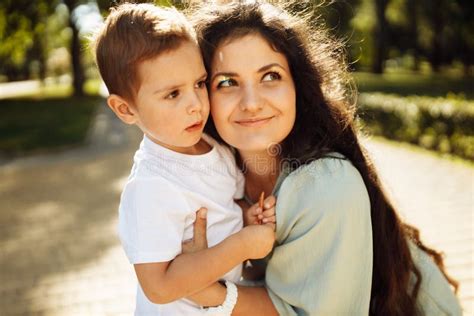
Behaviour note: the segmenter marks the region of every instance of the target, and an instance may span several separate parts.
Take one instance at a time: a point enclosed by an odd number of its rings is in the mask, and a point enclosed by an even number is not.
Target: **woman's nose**
[[[242,91],[243,91],[243,95],[241,99],[241,103],[240,106],[242,111],[254,112],[262,109],[262,100],[260,95],[258,91],[255,87],[250,86],[246,86]]]

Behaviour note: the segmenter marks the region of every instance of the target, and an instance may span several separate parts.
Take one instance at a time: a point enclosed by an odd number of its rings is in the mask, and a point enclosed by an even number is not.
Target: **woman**
[[[238,301],[233,310],[234,315],[295,315],[375,315],[460,314],[460,308],[448,281],[456,290],[457,284],[445,274],[441,255],[421,243],[416,229],[402,222],[383,191],[373,166],[359,142],[354,122],[355,110],[349,100],[346,70],[341,58],[341,47],[322,30],[309,32],[302,21],[269,4],[256,3],[248,4],[235,3],[199,9],[194,17],[209,75],[209,90],[213,120],[208,127],[208,132],[236,149],[238,161],[246,175],[246,195],[250,201],[256,201],[263,190],[266,195],[274,194],[278,197],[276,211],[277,220],[276,245],[266,268],[265,287],[238,287]],[[192,299],[203,305],[220,305],[226,288],[216,284]]]

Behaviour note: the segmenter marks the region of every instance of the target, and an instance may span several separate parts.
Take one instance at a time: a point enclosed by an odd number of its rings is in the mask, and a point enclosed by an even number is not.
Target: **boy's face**
[[[207,75],[198,46],[191,42],[184,42],[177,49],[163,53],[152,59],[140,63],[137,70],[140,86],[134,101],[137,115],[136,123],[148,137],[156,143],[178,152],[187,153],[200,139],[209,114],[209,101],[205,82]]]

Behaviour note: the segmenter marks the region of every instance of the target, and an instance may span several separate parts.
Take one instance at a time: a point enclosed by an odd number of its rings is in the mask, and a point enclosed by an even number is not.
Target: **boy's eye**
[[[206,88],[207,80],[203,80],[199,81],[196,85],[196,88],[201,89]]]
[[[218,80],[217,87],[217,88],[226,87],[236,86],[237,84],[236,80],[233,79],[228,77],[223,77],[222,79]]]
[[[277,72],[274,71],[266,73],[263,77],[262,80],[263,81],[272,81],[279,80],[281,79],[281,75]]]
[[[166,96],[165,99],[174,99],[179,96],[179,91],[177,90],[175,90],[173,91]]]

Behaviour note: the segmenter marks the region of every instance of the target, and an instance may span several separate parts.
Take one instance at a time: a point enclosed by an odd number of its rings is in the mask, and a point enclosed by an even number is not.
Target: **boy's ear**
[[[115,94],[111,94],[107,99],[107,104],[112,110],[124,123],[129,124],[134,124],[137,122],[138,118],[136,111],[128,101],[121,97]]]

